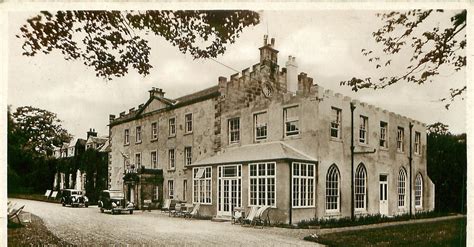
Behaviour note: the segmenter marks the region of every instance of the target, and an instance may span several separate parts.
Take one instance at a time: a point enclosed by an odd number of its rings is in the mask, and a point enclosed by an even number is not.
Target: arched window
[[[366,182],[367,174],[365,166],[361,163],[356,169],[355,180],[354,179],[355,185],[354,187],[355,191],[355,209],[366,209],[366,204],[367,206],[366,200]]]
[[[326,210],[329,211],[339,211],[340,206],[339,183],[339,171],[336,165],[332,164],[327,173],[326,180]]]
[[[420,173],[416,176],[415,183],[415,207],[419,207],[420,208],[422,207],[423,189],[423,179]]]
[[[401,208],[405,208],[406,192],[406,172],[404,168],[401,168],[399,172],[398,181],[398,190],[397,188],[398,194],[398,207]]]

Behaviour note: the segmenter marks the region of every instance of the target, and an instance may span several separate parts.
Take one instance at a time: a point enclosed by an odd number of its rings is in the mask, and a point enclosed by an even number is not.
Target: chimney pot
[[[271,46],[273,47],[275,43],[275,38],[271,38]]]
[[[263,43],[264,46],[268,44],[267,43],[268,35],[264,35],[264,45]]]

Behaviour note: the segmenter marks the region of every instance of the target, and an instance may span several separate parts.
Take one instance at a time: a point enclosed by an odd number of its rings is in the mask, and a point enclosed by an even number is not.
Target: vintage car
[[[73,207],[77,207],[82,206],[87,207],[89,206],[89,202],[88,198],[84,195],[83,196],[83,191],[79,190],[69,189],[64,189],[62,192],[61,202],[62,206],[64,206],[69,205]]]
[[[125,198],[124,194],[122,191],[114,190],[105,190],[101,192],[98,203],[98,207],[100,208],[100,212],[102,212],[102,213],[106,210],[110,210],[112,214],[119,213],[126,211],[130,213],[131,214],[133,214],[134,206],[133,202],[128,202]]]

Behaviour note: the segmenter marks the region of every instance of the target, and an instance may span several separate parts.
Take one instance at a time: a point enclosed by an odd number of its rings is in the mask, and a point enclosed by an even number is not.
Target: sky
[[[270,38],[275,38],[275,46],[279,53],[279,66],[284,67],[288,55],[295,56],[298,64],[298,72],[305,72],[318,84],[325,88],[380,107],[399,114],[430,124],[437,122],[448,123],[451,133],[464,133],[466,129],[466,101],[456,100],[447,111],[439,99],[447,96],[451,87],[466,85],[465,69],[459,72],[443,71],[433,83],[418,85],[402,82],[382,90],[362,90],[354,93],[348,86],[340,86],[339,82],[354,77],[380,76],[386,73],[403,71],[403,63],[395,63],[391,70],[383,72],[374,68],[360,52],[364,48],[376,47],[371,34],[383,24],[376,16],[377,11],[365,10],[345,10],[265,11],[261,12],[261,23],[257,26],[245,29],[235,43],[228,46],[226,53],[216,58],[218,62],[202,59],[195,60],[189,55],[183,54],[159,36],[147,36],[151,49],[150,61],[153,67],[149,76],[143,77],[133,70],[124,77],[108,81],[96,77],[93,69],[85,66],[79,61],[65,61],[60,53],[27,57],[22,55],[21,41],[15,37],[19,29],[34,12],[10,12],[8,16],[8,84],[7,103],[15,107],[29,105],[55,112],[65,128],[76,137],[85,138],[90,127],[96,129],[100,135],[107,135],[109,114],[115,115],[146,102],[149,96],[147,91],[154,87],[162,88],[167,98],[176,98],[217,84],[219,75],[229,77],[234,71],[218,63],[221,63],[239,71],[259,62],[259,49],[263,42],[263,35],[268,34]],[[449,16],[453,12],[449,12],[430,19],[428,25],[444,26],[449,24]],[[409,54],[402,54],[401,58],[409,58]]]

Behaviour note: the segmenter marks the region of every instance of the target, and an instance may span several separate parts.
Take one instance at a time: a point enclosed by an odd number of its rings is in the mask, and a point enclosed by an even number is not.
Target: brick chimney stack
[[[87,133],[87,138],[88,140],[90,136],[97,137],[97,132],[95,132],[95,129],[90,128],[90,129]]]
[[[165,94],[161,88],[157,88],[153,87],[151,88],[153,89],[149,90],[150,96],[151,99],[153,97],[164,98],[164,94]]]
[[[287,90],[292,93],[296,93],[298,89],[298,73],[297,71],[298,67],[296,62],[295,57],[294,57],[290,55],[287,62],[286,63],[286,67],[287,71],[286,76]]]

